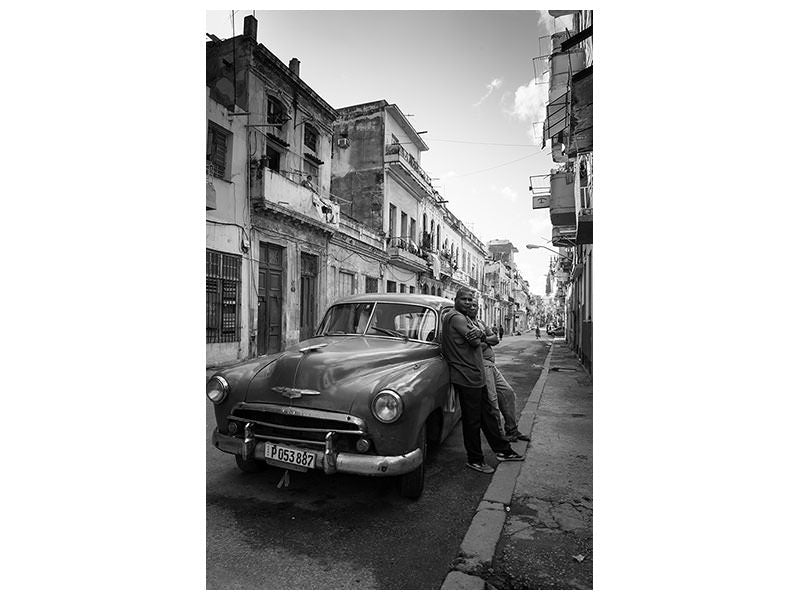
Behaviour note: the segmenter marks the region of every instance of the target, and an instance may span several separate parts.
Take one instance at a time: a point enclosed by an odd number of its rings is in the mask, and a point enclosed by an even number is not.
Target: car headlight
[[[402,414],[403,410],[403,403],[401,398],[396,392],[389,390],[383,390],[376,395],[372,402],[372,412],[376,419],[384,423],[392,423],[398,420]]]
[[[207,397],[213,404],[220,404],[227,396],[229,389],[229,385],[223,377],[214,375],[207,383],[206,388]]]

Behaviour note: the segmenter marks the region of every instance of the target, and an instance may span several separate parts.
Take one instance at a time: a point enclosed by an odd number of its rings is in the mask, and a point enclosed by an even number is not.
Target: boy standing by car
[[[518,461],[524,458],[515,452],[501,434],[498,422],[493,413],[490,405],[481,349],[481,343],[486,337],[485,332],[475,326],[467,316],[474,302],[473,293],[467,288],[460,288],[455,297],[455,309],[448,312],[443,316],[442,352],[449,365],[451,382],[456,389],[461,407],[464,443],[467,454],[467,467],[483,473],[492,473],[495,469],[485,464],[481,446],[480,432],[483,431],[490,446],[495,453],[498,461]]]

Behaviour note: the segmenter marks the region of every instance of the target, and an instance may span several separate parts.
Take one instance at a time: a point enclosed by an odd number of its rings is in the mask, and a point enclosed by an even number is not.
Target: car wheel
[[[418,499],[422,494],[424,487],[425,465],[425,460],[427,456],[427,425],[423,424],[418,435],[416,447],[422,449],[423,460],[419,466],[411,472],[404,474],[399,477],[399,492],[402,497],[412,499]]]
[[[242,471],[246,473],[255,473],[263,471],[266,466],[266,464],[253,458],[243,459],[240,454],[235,455],[237,467]]]

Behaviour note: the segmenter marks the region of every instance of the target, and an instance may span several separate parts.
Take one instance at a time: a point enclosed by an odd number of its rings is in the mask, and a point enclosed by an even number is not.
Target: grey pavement
[[[546,359],[543,372],[527,401],[519,420],[519,430],[530,435],[532,442],[514,444],[516,450],[526,456],[523,462],[500,464],[464,538],[459,554],[452,563],[452,569],[443,582],[442,589],[592,589],[592,379],[562,339],[556,338]]]

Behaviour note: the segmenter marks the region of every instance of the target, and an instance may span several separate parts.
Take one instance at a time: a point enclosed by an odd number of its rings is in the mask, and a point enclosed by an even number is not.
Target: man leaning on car
[[[455,386],[461,406],[464,443],[467,454],[467,467],[483,473],[491,473],[495,470],[485,463],[481,447],[480,431],[483,431],[490,446],[495,453],[498,461],[522,461],[523,457],[515,452],[501,434],[498,423],[491,411],[482,356],[481,343],[486,333],[473,325],[467,317],[473,302],[473,292],[467,288],[460,288],[454,300],[455,308],[444,315],[443,320],[442,351],[449,366],[451,383]]]

